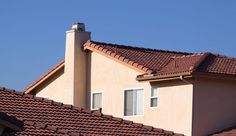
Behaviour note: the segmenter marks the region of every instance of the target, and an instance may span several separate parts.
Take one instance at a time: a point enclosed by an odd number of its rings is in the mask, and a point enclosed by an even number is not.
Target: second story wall
[[[58,71],[52,76],[49,78],[42,84],[36,88],[35,93],[36,91],[36,96],[43,97],[48,97],[48,98],[56,101],[65,103],[66,104],[74,104],[73,101],[73,92],[68,90],[64,88],[69,85],[67,81],[66,83],[65,80],[64,68],[63,68]]]
[[[139,82],[136,80],[136,76],[142,73],[120,63],[112,59],[92,51],[91,56],[91,62],[90,89],[89,98],[91,98],[91,94],[97,92],[102,93],[102,111],[103,113],[145,124],[170,130],[187,135],[191,136],[192,118],[192,92],[193,88],[192,84],[187,84],[182,81],[178,81],[158,83],[153,83],[152,85],[148,82]],[[143,89],[143,114],[134,116],[124,116],[124,96],[125,90],[130,90],[132,89]],[[152,86],[157,86],[158,90],[158,103],[157,107],[150,107],[150,103],[151,91]],[[91,99],[88,99],[87,103],[91,104]]]
[[[235,114],[236,116],[236,83],[235,81],[223,80],[209,79],[203,78],[199,78],[194,81],[194,99],[193,120],[193,136],[203,136],[208,135],[227,128],[234,126],[236,121]]]

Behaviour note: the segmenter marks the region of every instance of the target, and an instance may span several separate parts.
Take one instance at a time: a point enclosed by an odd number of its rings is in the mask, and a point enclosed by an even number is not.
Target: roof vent
[[[83,23],[78,23],[80,22],[73,24],[72,26],[72,30],[85,31],[85,24]]]

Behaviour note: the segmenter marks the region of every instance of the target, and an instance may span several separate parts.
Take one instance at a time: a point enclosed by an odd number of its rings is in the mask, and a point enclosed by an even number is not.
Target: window
[[[158,101],[158,97],[157,96],[158,92],[157,87],[153,87],[151,88],[151,92],[150,105],[152,107],[157,107]]]
[[[91,105],[92,103],[91,108],[93,110],[97,110],[101,108],[102,108],[102,93],[92,93],[92,100]]]
[[[143,113],[143,89],[133,89],[129,90],[125,90],[124,95],[124,116],[125,116],[142,115]]]

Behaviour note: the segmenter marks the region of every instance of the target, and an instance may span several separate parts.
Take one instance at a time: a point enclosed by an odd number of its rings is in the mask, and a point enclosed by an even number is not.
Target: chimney
[[[68,104],[72,104],[81,107],[86,107],[86,94],[87,86],[86,88],[87,80],[86,72],[87,68],[87,56],[86,52],[83,51],[83,45],[86,41],[90,40],[90,32],[86,32],[84,23],[75,23],[74,25],[73,23],[71,30],[67,31],[66,34],[66,39],[65,60],[65,71],[64,69],[66,92],[67,98],[70,100]]]

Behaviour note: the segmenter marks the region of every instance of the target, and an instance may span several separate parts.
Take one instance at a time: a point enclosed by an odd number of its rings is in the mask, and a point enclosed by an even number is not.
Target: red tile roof
[[[112,44],[110,43],[104,43],[92,41],[88,41],[88,42],[84,44],[84,48],[90,50],[104,53],[114,57],[138,68],[144,71],[144,74],[138,76],[138,79],[141,79],[143,77],[152,75],[156,77],[166,75],[170,76],[176,74],[186,73],[186,72],[190,74],[197,73],[222,74],[227,75],[236,76],[236,59],[220,55],[216,55],[212,53],[201,53],[197,54],[182,52],[178,52],[161,50],[144,48],[128,46]]]
[[[137,67],[143,70],[146,72],[151,71],[149,72],[154,72],[158,71],[168,63],[171,58],[179,56],[188,55],[193,54],[191,53],[179,52],[163,50],[145,48],[129,46],[119,45],[109,43],[105,43],[92,41],[89,41],[84,44],[84,48],[87,49],[90,47],[94,49],[98,50],[112,56],[116,58],[124,61],[127,63]]]
[[[210,54],[204,61],[199,68],[200,73],[201,72],[214,73],[230,75],[236,75],[236,58],[232,58],[220,55],[218,55]]]
[[[0,88],[0,111],[6,113],[10,116],[14,116],[19,120],[24,121],[25,130],[21,132],[10,132],[20,136],[25,135],[39,135],[43,134],[54,135],[72,134],[91,135],[134,135],[132,136],[141,135],[169,136],[175,136],[179,135],[172,132],[161,129],[154,128],[150,126],[146,126],[142,124],[136,123],[107,115],[105,115],[99,112],[92,112],[81,108],[75,107],[71,105],[67,105],[50,100],[42,98],[27,94],[23,94],[10,89]],[[6,135],[10,133],[5,133]]]
[[[113,58],[118,61],[128,65],[136,69],[140,70],[143,74],[138,76],[137,80],[143,80],[146,76],[150,77],[151,76],[157,78],[160,76],[166,75],[171,76],[176,74],[180,75],[183,73],[193,74],[193,72],[198,73],[222,74],[228,76],[228,75],[232,76],[236,76],[236,59],[210,53],[201,53],[197,54],[191,53],[181,52],[162,50],[145,48],[130,46],[119,45],[115,44],[98,42],[94,41],[87,41],[84,45],[84,50],[91,50],[100,53],[104,54]],[[42,77],[38,79],[35,83],[31,84],[24,92],[31,92],[32,88],[37,87],[37,83],[43,80],[47,75],[51,73],[59,66],[64,66],[64,61],[62,65],[58,65]]]
[[[14,117],[12,116],[8,116],[6,113],[0,112],[0,126],[4,126],[6,128],[15,131],[13,130],[20,131],[21,131],[23,126],[23,122],[18,120]]]
[[[196,70],[202,62],[209,54],[205,53],[201,54],[186,55],[178,57],[174,57],[168,62],[166,66],[165,66],[157,72],[156,71],[155,75],[169,75],[178,73],[191,72]]]

